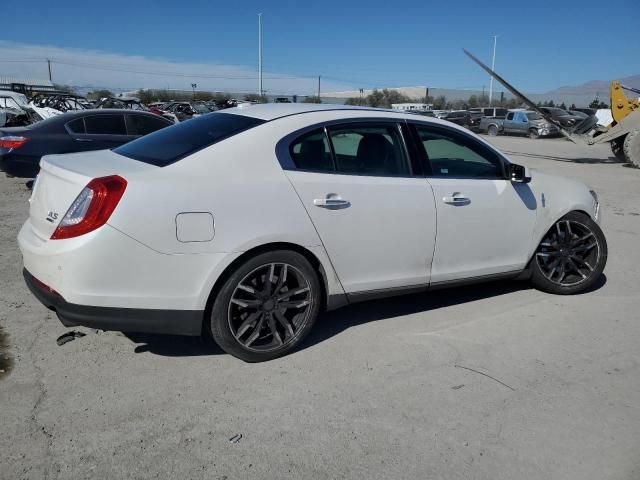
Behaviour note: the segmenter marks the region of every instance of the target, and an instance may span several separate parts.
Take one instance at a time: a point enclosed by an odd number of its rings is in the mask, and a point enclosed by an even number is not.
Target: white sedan
[[[81,325],[102,329],[192,335],[209,333],[224,350],[248,362],[276,358],[294,349],[310,331],[319,313],[361,300],[497,278],[529,278],[535,287],[557,294],[571,294],[587,290],[603,272],[608,250],[599,222],[599,203],[595,193],[579,182],[534,172],[515,164],[481,138],[449,122],[383,110],[322,105],[276,104],[227,109],[172,126],[112,150],[44,157],[31,199],[30,214],[19,235],[26,281],[33,294],[68,326]]]

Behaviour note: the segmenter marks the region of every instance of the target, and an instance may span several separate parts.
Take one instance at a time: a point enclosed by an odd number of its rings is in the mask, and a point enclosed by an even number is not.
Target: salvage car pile
[[[217,103],[213,101],[181,101],[159,102],[153,103],[148,106],[142,103],[139,99],[132,97],[106,97],[93,102],[84,97],[68,93],[40,93],[28,99],[24,94],[7,90],[0,90],[0,127],[22,127],[71,111],[94,109],[127,109],[150,112],[163,117],[175,123],[190,119],[206,113],[236,106],[243,102],[232,99],[223,103]]]
[[[135,139],[174,124],[181,122],[225,108],[236,106],[241,102],[230,99],[221,104],[211,101],[175,101],[145,105],[139,99],[131,97],[104,97],[93,103],[83,97],[66,93],[52,93],[33,95],[29,101],[24,94],[11,91],[0,91],[0,170],[8,176],[33,178],[38,174],[40,161],[46,155],[74,153],[116,148]]]

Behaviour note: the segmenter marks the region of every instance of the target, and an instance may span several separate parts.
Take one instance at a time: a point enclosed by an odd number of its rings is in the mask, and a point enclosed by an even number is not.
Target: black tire
[[[262,362],[280,357],[294,350],[310,331],[318,316],[322,302],[322,292],[317,272],[303,255],[286,249],[259,254],[246,260],[228,277],[218,292],[212,307],[210,322],[210,332],[215,342],[226,352],[246,362]]]
[[[537,129],[531,128],[528,133],[529,138],[534,139],[539,139],[540,137]]]
[[[491,136],[497,136],[499,132],[497,126],[493,125],[490,125],[488,128],[488,135]]]
[[[621,161],[627,161],[625,157],[624,150],[624,142],[626,138],[626,134],[611,141],[610,144],[612,152],[617,159]]]
[[[636,129],[627,134],[623,146],[624,155],[626,161],[636,167],[640,168],[640,129]]]
[[[578,212],[570,212],[556,222],[544,236],[531,261],[531,281],[534,287],[553,294],[567,295],[580,293],[590,288],[600,277],[606,265],[608,251],[606,239],[601,229],[588,215]]]

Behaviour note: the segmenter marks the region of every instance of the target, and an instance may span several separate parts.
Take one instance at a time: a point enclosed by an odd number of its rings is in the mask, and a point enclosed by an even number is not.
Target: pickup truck
[[[531,138],[535,139],[544,136],[550,136],[559,134],[559,129],[554,125],[547,122],[539,113],[531,111],[517,111],[515,112],[508,112],[504,119],[495,117],[484,117],[480,120],[479,131],[482,133],[487,133],[491,136],[496,136],[501,133],[506,134],[514,134],[527,135]]]

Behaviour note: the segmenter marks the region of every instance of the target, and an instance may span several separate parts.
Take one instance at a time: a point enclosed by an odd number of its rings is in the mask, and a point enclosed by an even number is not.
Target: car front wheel
[[[574,294],[579,293],[591,287],[601,275],[605,266],[608,253],[606,239],[600,227],[587,215],[577,212],[571,212],[556,222],[546,234],[539,245],[532,262],[532,282],[535,287],[541,290],[556,294]]]
[[[537,129],[530,129],[529,132],[529,138],[534,139],[539,139],[540,137]]]
[[[210,330],[213,338],[220,347],[228,353],[247,362],[259,362],[273,359],[289,353],[303,340],[311,329],[319,313],[321,304],[321,291],[318,276],[308,260],[300,254],[292,251],[272,251],[252,257],[239,266],[226,280],[219,291],[212,308]]]

